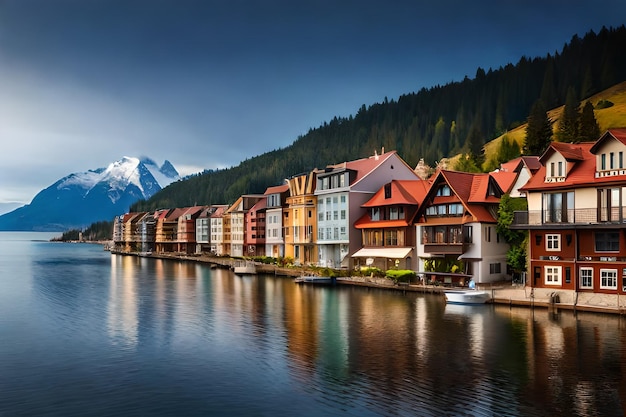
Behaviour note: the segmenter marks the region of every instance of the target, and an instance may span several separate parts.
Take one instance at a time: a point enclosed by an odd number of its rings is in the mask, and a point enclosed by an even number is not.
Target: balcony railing
[[[561,210],[541,210],[519,211],[514,212],[514,218],[511,226],[561,225],[574,224],[582,225],[599,224],[626,224],[626,207],[617,207],[613,208],[603,208],[599,209],[593,208]]]

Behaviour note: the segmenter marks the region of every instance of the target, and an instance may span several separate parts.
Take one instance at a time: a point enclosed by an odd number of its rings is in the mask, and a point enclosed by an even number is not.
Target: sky
[[[28,204],[37,193],[68,174],[103,167],[126,156],[149,157],[160,164],[168,159],[182,175],[238,165],[241,161],[291,144],[294,140],[335,117],[353,116],[363,104],[367,106],[431,87],[474,77],[478,67],[486,70],[517,63],[521,57],[542,57],[560,50],[575,35],[626,24],[626,1],[540,0],[439,0],[435,1],[249,0],[0,0],[0,207]]]

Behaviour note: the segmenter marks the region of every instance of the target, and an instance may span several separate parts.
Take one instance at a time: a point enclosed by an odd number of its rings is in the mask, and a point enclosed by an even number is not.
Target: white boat
[[[336,278],[332,277],[314,276],[300,276],[294,280],[294,282],[299,283],[323,284],[328,284],[332,285],[336,283]]]
[[[468,289],[466,290],[448,290],[444,291],[447,303],[454,304],[484,304],[491,299],[491,295],[488,291],[484,291],[473,289]]]
[[[235,264],[234,269],[234,273],[237,274],[241,275],[252,274],[256,274],[256,266],[254,262],[252,261],[240,261]]]

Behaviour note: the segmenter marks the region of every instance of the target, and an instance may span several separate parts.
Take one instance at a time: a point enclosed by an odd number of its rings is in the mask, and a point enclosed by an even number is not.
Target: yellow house
[[[303,265],[317,263],[318,256],[316,243],[317,237],[317,198],[314,194],[316,183],[316,172],[309,173],[293,177],[288,180],[289,190],[289,195],[286,199],[287,208],[284,209],[283,214],[284,235],[285,243],[285,256],[293,259],[294,263]]]

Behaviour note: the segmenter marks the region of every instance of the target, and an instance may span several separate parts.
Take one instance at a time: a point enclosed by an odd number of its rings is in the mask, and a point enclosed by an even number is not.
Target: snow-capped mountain
[[[62,231],[74,228],[82,228],[97,221],[112,220],[115,215],[128,211],[129,206],[141,199],[147,199],[167,185],[180,178],[178,172],[168,160],[160,167],[152,160],[147,158],[124,157],[106,167],[68,175],[37,194],[30,204],[17,209],[0,217],[0,230],[17,230]]]

